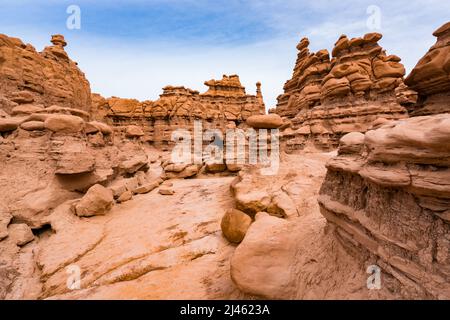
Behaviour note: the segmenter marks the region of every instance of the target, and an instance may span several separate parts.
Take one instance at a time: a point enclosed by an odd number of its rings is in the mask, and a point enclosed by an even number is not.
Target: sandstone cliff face
[[[90,86],[84,75],[77,66],[68,56],[64,49],[66,43],[63,36],[59,35],[52,36],[52,46],[48,46],[41,52],[37,52],[32,45],[23,43],[20,39],[9,37],[5,35],[0,35],[0,109],[9,114],[16,105],[40,104],[46,107],[54,105],[79,109],[85,111],[90,111],[91,105],[91,97]]]
[[[194,120],[203,120],[203,129],[219,129],[224,132],[227,127],[234,127],[244,124],[248,117],[265,113],[265,108],[261,92],[261,84],[257,83],[257,95],[246,95],[245,88],[241,85],[238,75],[231,76],[224,76],[222,80],[214,80],[206,81],[205,85],[209,87],[208,91],[202,94],[196,91],[183,87],[165,86],[159,100],[141,102],[133,99],[107,98],[107,121],[116,127],[122,127],[128,125],[138,125],[143,129],[146,141],[158,147],[166,148],[173,143],[170,136],[175,129],[186,129],[192,131]],[[104,104],[104,100],[96,99],[99,103],[94,104],[94,108],[99,105]]]
[[[336,148],[340,137],[352,131],[366,132],[377,118],[396,119],[407,117],[406,109],[399,102],[407,105],[415,102],[414,96],[408,95],[403,84],[403,78],[405,71],[399,57],[392,55],[388,56],[378,42],[383,35],[376,33],[370,33],[361,38],[348,39],[345,35],[341,36],[333,49],[331,62],[327,50],[322,50],[314,54],[310,54],[307,48],[309,43],[307,39],[303,39],[297,47],[300,51],[292,79],[285,84],[285,94],[279,97],[279,104],[274,111],[285,117],[285,129],[282,135],[287,150],[302,149],[309,143],[321,149]]]
[[[450,22],[447,22],[432,34],[437,38],[437,42],[419,62],[406,79],[405,82],[408,86],[419,93],[420,97],[419,103],[411,109],[411,116],[417,116],[444,113],[450,112]]]
[[[376,264],[386,273],[397,279],[403,288],[403,295],[409,297],[449,299],[450,295],[450,227],[449,223],[450,193],[450,150],[448,142],[450,138],[450,115],[438,115],[431,117],[418,117],[389,123],[363,135],[344,138],[339,149],[339,155],[327,164],[328,172],[320,192],[319,202],[322,213],[335,229],[334,233],[343,245],[356,256],[368,254],[376,259]]]

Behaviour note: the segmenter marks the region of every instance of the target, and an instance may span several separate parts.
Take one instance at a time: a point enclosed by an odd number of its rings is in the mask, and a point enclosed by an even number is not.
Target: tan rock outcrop
[[[83,198],[76,204],[74,206],[74,212],[77,216],[84,217],[89,217],[97,215],[104,215],[110,211],[113,205],[113,195],[111,191],[100,185],[95,185],[90,188]]]
[[[52,36],[52,46],[48,46],[41,52],[37,52],[31,44],[25,44],[19,39],[0,34],[0,95],[20,105],[24,105],[33,103],[48,106],[56,104],[66,107],[90,111],[91,105],[91,97],[90,86],[84,75],[77,66],[76,62],[71,61],[64,49],[66,43],[63,36],[59,35]],[[0,104],[0,108],[10,114],[13,109],[11,104]]]
[[[141,102],[131,99],[110,98],[106,99],[107,107],[104,100],[96,98],[98,105],[93,107],[108,110],[107,116],[108,122],[116,127],[122,127],[125,135],[129,125],[139,126],[143,131],[139,136],[145,141],[158,147],[167,148],[174,143],[171,136],[172,132],[177,129],[184,129],[192,131],[194,120],[203,120],[204,129],[219,129],[223,131],[232,124],[236,126],[245,125],[245,120],[253,115],[265,114],[265,107],[262,96],[260,83],[257,84],[257,95],[246,94],[245,89],[241,84],[238,75],[224,76],[222,80],[211,80],[204,83],[210,88],[202,94],[196,91],[183,87],[167,86],[163,88],[163,92],[158,100]]]
[[[375,130],[366,132],[363,147],[361,149],[361,139],[352,139],[357,144],[349,153],[348,140],[345,136],[343,146],[346,150],[340,150],[340,155],[328,163],[328,173],[320,193],[319,201],[322,213],[335,228],[335,234],[346,247],[359,255],[369,254],[378,260],[378,266],[386,273],[396,278],[411,296],[423,298],[448,298],[450,294],[450,257],[448,249],[450,244],[450,233],[448,209],[450,205],[449,170],[450,163],[449,132],[450,115],[445,114],[428,117],[419,117],[387,123]]]
[[[30,227],[26,224],[11,224],[8,228],[8,230],[9,236],[14,243],[19,246],[23,246],[30,242],[34,240],[34,236]]]
[[[417,105],[411,109],[411,116],[417,116],[437,114],[450,112],[450,33],[450,22],[448,22],[432,33],[437,39],[436,45],[435,43],[426,54],[417,64],[405,80],[405,83],[412,89],[419,93],[420,99]]]
[[[348,39],[344,34],[336,43],[332,53],[333,58],[330,62],[327,50],[322,50],[314,54],[310,53],[308,49],[309,41],[305,37],[298,46],[300,53],[295,67],[293,79],[287,82],[285,86],[285,94],[279,97],[279,102],[275,112],[284,117],[286,122],[281,137],[287,151],[305,148],[308,144],[321,149],[337,148],[339,139],[347,133],[355,131],[366,132],[377,118],[396,119],[407,117],[407,110],[399,103],[408,104],[413,103],[414,94],[405,88],[402,81],[405,71],[399,57],[392,55],[388,56],[378,42],[383,35],[376,33],[370,33],[361,38]],[[400,86],[405,89],[395,91]]]

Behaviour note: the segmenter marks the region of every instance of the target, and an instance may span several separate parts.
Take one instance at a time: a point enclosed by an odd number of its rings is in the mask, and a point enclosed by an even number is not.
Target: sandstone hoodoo
[[[364,132],[370,128],[373,121],[380,117],[388,119],[398,119],[407,117],[407,109],[400,104],[408,105],[415,103],[413,95],[401,94],[407,89],[400,91],[395,89],[403,86],[403,78],[406,70],[400,62],[400,58],[394,55],[388,55],[378,43],[383,35],[376,33],[370,33],[361,38],[348,39],[344,34],[338,39],[332,52],[332,60],[327,50],[322,50],[315,53],[309,53],[309,39],[303,38],[297,47],[299,52],[293,76],[285,85],[285,93],[278,98],[278,104],[274,112],[285,118],[287,124],[282,133],[282,139],[287,150],[303,149],[309,144],[321,149],[332,149],[337,147],[340,138],[347,133],[355,131]],[[401,95],[402,99],[397,99]]]
[[[297,46],[298,54],[292,77],[286,82],[275,109],[266,113],[261,82],[256,83],[256,93],[248,93],[238,75],[224,75],[221,79],[206,81],[204,93],[181,86],[166,86],[157,101],[92,95],[88,80],[64,49],[68,44],[62,35],[51,36],[52,45],[40,52],[16,38],[0,35],[0,299],[236,299],[450,299],[450,152],[449,73],[450,23],[446,23],[433,34],[438,39],[407,77],[399,56],[390,55],[378,44],[383,35],[373,32],[356,39],[341,35],[331,50],[309,51],[309,39],[303,38]],[[71,284],[72,276],[80,278]]]
[[[416,106],[412,109],[411,115],[416,116],[446,113],[450,113],[450,96],[449,98],[450,89],[450,21],[435,31],[433,35],[438,38],[436,43],[418,63],[406,79],[405,82],[410,88],[416,91],[420,94],[420,100]]]
[[[237,75],[228,76],[224,75],[222,80],[211,80],[204,82],[208,89],[205,93],[200,93],[191,89],[179,86],[167,86],[163,88],[163,92],[157,101],[141,101],[130,99],[110,98],[105,100],[96,98],[93,108],[106,110],[105,120],[119,129],[124,126],[128,136],[129,134],[130,126],[139,126],[141,130],[138,135],[156,147],[165,148],[173,144],[171,134],[174,130],[181,129],[192,131],[194,120],[200,120],[207,124],[204,129],[218,129],[224,132],[229,125],[242,126],[250,116],[265,114],[265,107],[261,91],[261,84],[257,83],[257,92],[255,96],[247,94]]]

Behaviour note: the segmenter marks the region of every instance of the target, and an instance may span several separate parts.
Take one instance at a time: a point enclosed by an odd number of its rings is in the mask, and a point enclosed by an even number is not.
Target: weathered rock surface
[[[209,88],[206,92],[201,94],[197,91],[183,87],[165,86],[159,100],[139,102],[133,99],[123,99],[115,97],[107,99],[96,98],[94,108],[107,110],[106,120],[125,135],[130,135],[129,128],[135,128],[131,135],[142,139],[160,148],[167,148],[174,143],[171,136],[172,132],[177,129],[186,129],[192,133],[194,120],[203,120],[204,129],[218,129],[224,132],[230,124],[235,126],[245,125],[245,120],[253,115],[265,114],[265,107],[261,91],[261,84],[258,82],[256,95],[246,94],[245,89],[241,84],[238,75],[224,76],[222,80],[214,80],[206,81],[205,85]]]
[[[450,150],[448,142],[450,138],[449,124],[450,115],[445,114],[429,117],[419,117],[388,123],[375,130],[365,133],[364,151],[355,148],[353,153],[341,154],[328,163],[328,173],[321,190],[319,201],[322,213],[335,228],[335,234],[346,247],[357,255],[371,255],[384,272],[395,278],[401,284],[406,295],[419,298],[448,298],[450,294],[450,260],[449,255],[450,233],[448,209],[450,204],[449,181]]]
[[[110,211],[113,205],[114,201],[112,192],[106,188],[100,185],[95,185],[88,190],[88,191],[80,201],[74,205],[74,212],[77,216],[84,217],[89,217],[97,215],[104,215]],[[124,197],[122,201],[126,201]]]
[[[407,117],[407,110],[399,103],[408,104],[415,103],[409,99],[414,95],[405,90],[395,90],[399,87],[404,87],[403,80],[405,70],[398,57],[394,55],[387,55],[378,42],[381,38],[382,34],[372,33],[360,38],[348,39],[345,35],[341,36],[335,45],[332,54],[334,59],[330,60],[328,51],[322,50],[316,53],[310,53],[308,49],[309,41],[305,38],[298,45],[299,54],[293,76],[285,85],[285,93],[279,97],[278,107],[273,111],[286,118],[281,135],[283,144],[287,151],[302,149],[310,145],[322,149],[332,149],[337,147],[341,137],[347,133],[356,131],[361,132],[366,132],[377,118],[398,119]]]
[[[416,116],[429,115],[450,112],[450,29],[450,22],[448,22],[432,33],[437,39],[436,43],[417,64],[405,80],[405,83],[412,89],[418,92],[420,96],[418,104],[411,109],[411,115]]]
[[[240,299],[248,297],[237,289],[231,280],[229,261],[235,248],[222,237],[220,228],[221,214],[232,206],[233,201],[228,188],[231,178],[213,178],[211,179],[179,180],[173,181],[178,193],[161,203],[161,196],[154,192],[146,195],[135,196],[132,201],[116,205],[107,216],[96,216],[84,221],[73,215],[63,206],[51,216],[52,227],[56,230],[55,234],[42,240],[37,257],[38,264],[42,269],[43,290],[39,298],[62,299],[124,299],[132,297],[142,299]],[[69,290],[66,285],[68,268],[74,265],[78,266],[82,272],[81,290]],[[72,239],[81,239],[76,243]]]
[[[64,49],[66,42],[55,40],[63,36],[52,36],[53,45],[47,47],[41,52],[37,52],[32,45],[24,43],[19,39],[0,34],[0,95],[18,104],[23,105],[33,103],[48,106],[55,104],[67,107],[90,111],[91,105],[91,97],[90,86],[84,75],[78,68],[76,63],[70,60]],[[0,108],[10,114],[13,109],[12,105],[1,104]]]

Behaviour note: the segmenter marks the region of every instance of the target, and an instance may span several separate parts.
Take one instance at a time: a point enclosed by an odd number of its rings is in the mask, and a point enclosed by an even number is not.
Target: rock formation
[[[90,94],[89,83],[64,51],[64,37],[52,36],[53,45],[40,53],[19,40],[0,35],[0,299],[258,299],[437,299],[450,299],[450,116],[448,112],[448,55],[450,27],[448,23],[434,32],[439,40],[403,83],[404,69],[397,56],[388,56],[378,44],[381,34],[373,33],[353,40],[341,35],[330,56],[326,49],[310,54],[308,38],[298,44],[299,53],[292,80],[287,81],[276,110],[266,116],[260,82],[254,95],[248,95],[236,74],[205,82],[209,89],[204,94],[184,87],[167,86],[157,101],[142,101]],[[176,128],[202,139],[187,146],[195,155],[190,159],[175,159],[171,154],[186,137],[171,138]],[[382,271],[382,286],[375,291],[368,287],[368,270],[374,267]],[[284,149],[339,149],[332,152],[279,153],[280,130]],[[75,288],[67,283],[71,267],[81,271],[81,288]],[[236,153],[217,160],[217,155],[231,147]],[[443,113],[437,115],[406,118],[412,115]]]
[[[9,114],[16,108],[27,108],[31,104],[48,107],[56,105],[78,109],[89,112],[91,107],[91,95],[90,86],[84,74],[68,56],[64,49],[67,44],[61,35],[52,36],[52,46],[48,46],[41,52],[37,52],[31,44],[25,44],[19,39],[0,34],[0,109]]]
[[[411,109],[411,116],[418,116],[445,113],[450,112],[450,21],[435,31],[433,34],[437,38],[437,42],[419,62],[405,80],[405,83],[412,89],[418,92],[420,96],[418,104]]]
[[[414,103],[408,94],[396,89],[403,85],[403,78],[405,71],[399,57],[392,55],[388,56],[378,42],[383,35],[376,33],[370,33],[361,38],[348,39],[345,35],[341,36],[333,49],[331,62],[327,50],[322,50],[316,53],[310,53],[308,49],[309,41],[305,37],[297,46],[299,53],[294,72],[293,78],[285,84],[285,93],[279,97],[277,107],[274,111],[285,118],[282,136],[287,150],[302,149],[309,143],[321,149],[327,149],[336,148],[340,137],[352,131],[366,132],[371,126],[373,121],[380,117],[388,119],[399,119],[407,116],[406,110],[399,102],[406,105]],[[397,96],[401,96],[403,100],[397,101]]]
[[[450,115],[439,115],[432,117],[418,117],[389,123],[358,138],[344,140],[339,150],[339,155],[327,164],[328,172],[321,190],[319,200],[322,213],[334,228],[334,233],[344,247],[357,256],[373,256],[384,272],[390,274],[403,286],[405,294],[411,297],[448,299],[450,295],[450,234],[449,217],[450,199],[449,184],[450,148],[448,142],[450,138]]]
[[[253,115],[265,114],[265,107],[261,92],[261,84],[257,83],[257,95],[247,95],[245,89],[241,84],[238,75],[228,76],[224,75],[222,80],[212,80],[204,82],[209,88],[203,95],[196,91],[183,87],[165,86],[159,100],[141,102],[131,99],[110,98],[105,100],[95,96],[94,108],[108,111],[106,117],[110,124],[116,127],[131,125],[139,125],[144,131],[146,141],[154,146],[167,149],[167,145],[172,145],[171,133],[177,129],[186,129],[192,132],[194,120],[203,120],[204,129],[219,129],[224,132],[228,126],[236,127],[244,123],[247,118]]]

